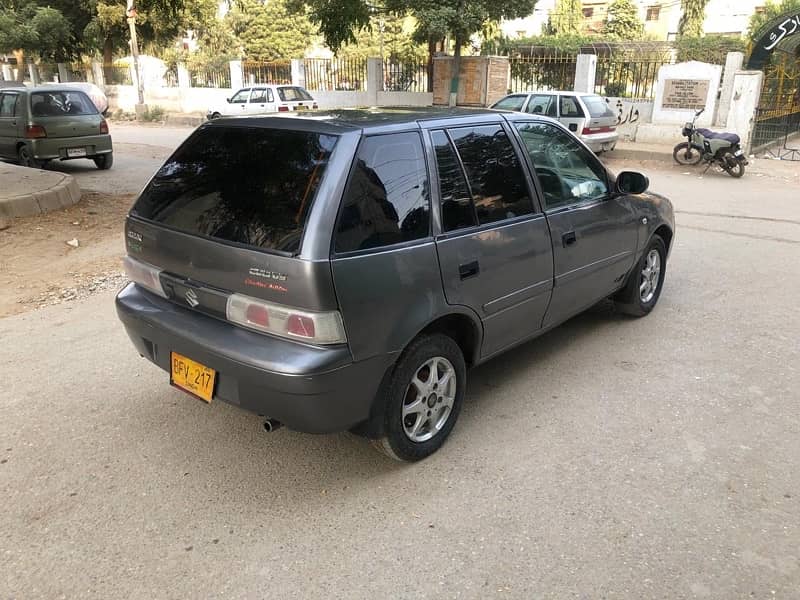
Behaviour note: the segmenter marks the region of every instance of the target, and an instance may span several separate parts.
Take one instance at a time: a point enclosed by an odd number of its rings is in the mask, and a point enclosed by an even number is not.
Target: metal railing
[[[655,99],[659,69],[663,66],[672,63],[670,57],[652,57],[634,58],[616,57],[612,56],[598,57],[595,85],[594,90],[597,94],[614,97],[626,97],[651,100]]]
[[[335,59],[304,59],[304,64],[306,88],[313,91],[362,91],[366,90],[367,72],[367,59]]]
[[[191,87],[200,88],[231,88],[231,74],[229,66],[225,65],[224,67],[214,68],[202,68],[188,69]]]
[[[383,62],[383,91],[390,92],[394,91],[407,92],[427,92],[427,62],[423,60],[401,61],[386,59]]]
[[[245,85],[251,85],[260,83],[269,84],[292,84],[291,65],[290,61],[262,62],[248,61],[242,63],[242,72]]]
[[[540,90],[570,90],[574,86],[577,55],[571,52],[564,52],[547,47],[531,47],[527,55],[510,56],[510,88],[512,92],[518,92]]]

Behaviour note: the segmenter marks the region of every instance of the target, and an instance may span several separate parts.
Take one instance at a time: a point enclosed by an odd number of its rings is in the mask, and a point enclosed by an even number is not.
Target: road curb
[[[3,181],[8,184],[4,191],[0,189],[0,216],[9,218],[33,216],[56,210],[60,210],[73,205],[81,199],[81,190],[76,180],[70,175],[37,169],[33,169],[11,165],[1,165],[0,171]],[[16,191],[14,187],[25,189]]]
[[[646,149],[624,148],[618,148],[613,151],[608,153],[603,157],[608,159],[619,160],[654,161],[667,161],[671,164],[673,160],[671,150],[656,150]]]

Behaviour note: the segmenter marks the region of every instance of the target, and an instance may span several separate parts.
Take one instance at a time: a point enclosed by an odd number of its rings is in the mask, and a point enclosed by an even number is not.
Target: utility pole
[[[135,25],[137,10],[135,4],[136,0],[127,0],[126,14],[130,35],[130,45],[134,66],[138,97],[138,103],[136,107],[137,119],[146,109],[144,97],[144,85],[140,67],[138,42]]]

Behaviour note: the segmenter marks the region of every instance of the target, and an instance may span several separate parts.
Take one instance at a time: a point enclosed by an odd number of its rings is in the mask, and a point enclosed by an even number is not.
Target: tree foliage
[[[682,36],[676,41],[677,51],[677,58],[679,62],[694,61],[700,61],[715,64],[724,64],[728,52],[743,52],[747,49],[744,40],[722,35],[710,35],[702,37],[694,37]]]
[[[557,0],[554,8],[551,12],[546,27],[546,33],[550,35],[578,35],[581,33],[583,20],[582,4],[581,0]]]
[[[234,33],[240,40],[246,59],[269,61],[294,58],[303,55],[311,39],[315,33],[315,29],[308,17],[306,10],[290,10],[285,0],[271,0],[266,3],[256,0],[240,0],[232,11],[225,18],[231,25]]]
[[[608,7],[607,17],[604,26],[604,33],[613,39],[624,40],[635,40],[642,38],[644,31],[644,25],[639,16],[639,10],[635,3],[631,0],[614,0]]]
[[[681,0],[682,13],[679,21],[678,32],[679,36],[699,37],[703,35],[706,13],[706,6],[710,0]]]

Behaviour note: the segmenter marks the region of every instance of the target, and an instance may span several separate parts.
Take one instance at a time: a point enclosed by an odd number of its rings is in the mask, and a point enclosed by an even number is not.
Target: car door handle
[[[577,241],[576,233],[573,231],[563,233],[562,238],[562,243],[565,248],[576,243]]]
[[[479,263],[478,261],[474,261],[466,264],[459,265],[459,274],[461,280],[469,279],[478,275],[480,271]]]

